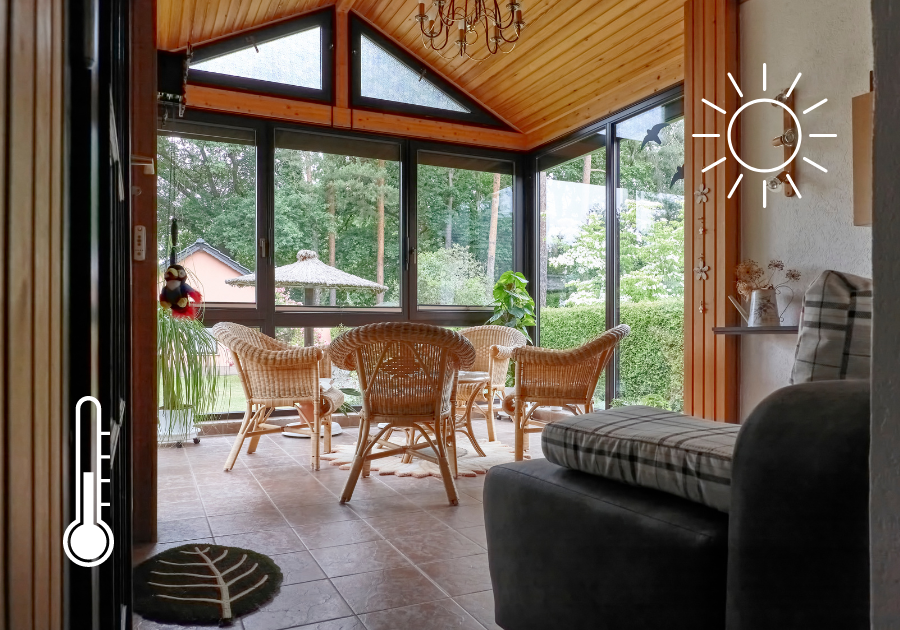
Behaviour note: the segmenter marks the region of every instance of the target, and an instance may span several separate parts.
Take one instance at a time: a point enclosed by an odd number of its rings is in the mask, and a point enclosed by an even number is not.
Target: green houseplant
[[[157,371],[160,404],[159,411],[158,443],[175,443],[177,447],[188,438],[198,442],[197,427],[207,415],[213,412],[224,387],[224,378],[220,373],[216,363],[217,346],[215,341],[199,319],[172,316],[171,310],[159,306],[157,321],[158,346]]]
[[[535,305],[533,300],[526,290],[528,281],[522,273],[507,271],[500,276],[493,289],[494,307],[494,313],[487,323],[512,327],[523,333],[529,342],[533,343],[529,333],[527,327],[536,325],[535,318]]]

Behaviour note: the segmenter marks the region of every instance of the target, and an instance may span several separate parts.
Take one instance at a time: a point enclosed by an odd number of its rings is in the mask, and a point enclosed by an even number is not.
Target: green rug
[[[134,610],[143,618],[159,622],[186,625],[230,625],[234,619],[252,612],[273,598],[280,588],[283,576],[277,564],[268,556],[246,549],[209,544],[188,544],[167,550],[153,557],[136,567],[133,574]]]

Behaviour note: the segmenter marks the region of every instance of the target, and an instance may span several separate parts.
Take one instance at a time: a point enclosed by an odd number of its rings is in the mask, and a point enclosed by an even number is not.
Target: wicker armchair
[[[526,434],[539,433],[548,422],[535,419],[533,415],[537,408],[543,406],[562,406],[577,415],[592,411],[592,398],[600,376],[613,356],[618,343],[630,333],[628,325],[620,325],[605,332],[595,339],[577,348],[565,351],[526,346],[514,349],[511,354],[516,363],[515,387],[509,389],[502,408],[513,417],[515,426],[515,459],[520,462],[524,457]]]
[[[247,399],[247,407],[241,427],[224,467],[227,472],[232,469],[245,439],[250,438],[247,454],[255,452],[261,435],[284,431],[283,427],[266,422],[277,407],[294,407],[302,421],[308,424],[311,436],[318,436],[324,418],[326,429],[326,449],[330,448],[330,415],[343,404],[343,394],[333,387],[322,393],[320,381],[320,363],[327,356],[321,347],[301,348],[290,346],[252,329],[236,324],[222,322],[212,328],[212,335],[230,350]],[[313,440],[311,463],[313,470],[319,470],[320,449],[318,437]]]
[[[435,326],[411,323],[380,323],[355,328],[338,337],[331,344],[332,360],[338,368],[357,371],[362,395],[362,410],[356,454],[341,499],[342,504],[350,500],[360,474],[368,476],[372,460],[384,457],[412,455],[431,461],[439,466],[449,502],[453,505],[459,504],[455,486],[448,462],[448,444],[453,442],[453,423],[458,370],[469,368],[475,359],[475,351],[470,342],[457,333]],[[407,429],[410,438],[403,447],[387,441],[383,436],[395,428]],[[374,435],[370,435],[370,428],[385,423]],[[416,444],[416,434],[420,435],[424,441]],[[376,445],[383,446],[382,450],[371,452]]]
[[[471,342],[476,352],[476,358],[471,370],[477,372],[487,372],[490,378],[487,390],[487,408],[486,421],[489,441],[495,441],[493,400],[496,392],[503,401],[509,364],[514,349],[526,345],[526,336],[516,329],[504,326],[486,325],[462,329],[459,333]],[[461,384],[458,398],[462,399],[472,396],[477,396],[479,392],[464,391]],[[470,422],[468,428],[471,432]]]

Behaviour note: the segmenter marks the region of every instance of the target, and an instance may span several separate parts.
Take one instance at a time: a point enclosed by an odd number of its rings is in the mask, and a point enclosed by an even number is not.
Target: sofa
[[[860,629],[869,628],[868,486],[869,390],[868,381],[822,381],[791,386],[775,392],[758,406],[740,428],[734,447],[727,512],[670,493],[590,474],[539,459],[496,466],[489,471],[484,486],[484,507],[490,572],[494,590],[496,623],[506,630],[548,629],[781,630],[820,628]]]

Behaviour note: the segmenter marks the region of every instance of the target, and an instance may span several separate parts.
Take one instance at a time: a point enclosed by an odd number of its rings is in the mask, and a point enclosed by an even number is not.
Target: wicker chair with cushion
[[[323,390],[320,378],[321,363],[326,357],[326,351],[318,347],[303,348],[290,346],[257,331],[237,324],[222,322],[212,328],[213,337],[230,350],[247,399],[247,407],[241,427],[224,467],[227,472],[232,469],[245,439],[250,438],[247,454],[255,452],[261,435],[282,432],[285,428],[266,422],[277,407],[294,407],[302,421],[307,423],[311,435],[319,437],[323,419],[326,427],[326,449],[330,448],[330,415],[343,404],[344,397],[341,391],[330,386]],[[319,439],[313,439],[311,463],[313,469],[318,471],[320,454]]]
[[[520,461],[524,458],[525,440],[528,433],[540,433],[549,421],[536,419],[533,414],[537,408],[544,406],[560,406],[577,415],[591,412],[593,395],[601,374],[613,356],[618,343],[630,333],[628,325],[620,325],[605,332],[595,339],[577,348],[569,350],[556,350],[527,346],[516,348],[511,352],[516,365],[514,388],[509,388],[502,408],[514,418],[515,430],[515,460]]]
[[[514,349],[526,345],[526,336],[516,329],[504,326],[486,325],[463,329],[458,332],[471,342],[476,352],[476,359],[470,371],[477,372],[486,372],[490,378],[487,390],[487,412],[486,416],[488,441],[495,441],[493,400],[495,393],[499,395],[502,403],[505,392],[506,380],[511,356]],[[464,391],[463,385],[460,385],[458,399],[465,400],[472,396],[478,396],[480,392]],[[471,424],[467,414],[466,418],[467,429],[471,433]]]
[[[345,333],[331,343],[332,360],[338,368],[357,371],[362,395],[362,410],[357,447],[350,473],[341,497],[342,503],[350,500],[360,474],[367,477],[372,459],[409,454],[435,463],[440,469],[448,499],[452,505],[459,504],[455,485],[449,466],[448,442],[452,440],[458,370],[470,368],[475,359],[475,350],[470,342],[457,333],[435,326],[411,323],[381,323],[359,327]],[[402,446],[387,441],[383,436],[394,428],[408,429],[411,438]],[[374,445],[380,445],[384,449],[373,452]],[[424,441],[416,444],[417,433]],[[374,435],[369,435],[372,427],[378,429]]]

